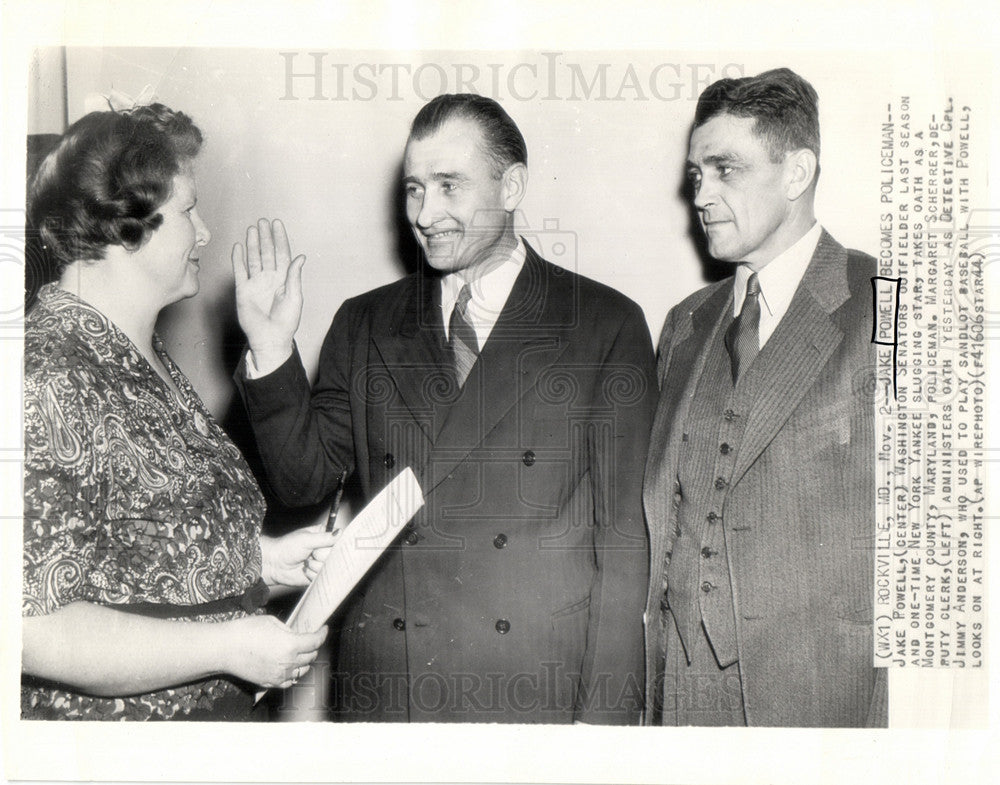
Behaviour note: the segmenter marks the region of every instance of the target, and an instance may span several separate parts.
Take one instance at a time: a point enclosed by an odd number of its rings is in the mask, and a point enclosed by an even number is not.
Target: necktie
[[[478,344],[476,334],[468,319],[467,309],[471,296],[469,284],[465,284],[460,291],[451,315],[449,325],[449,344],[452,354],[456,377],[459,387],[463,386],[478,356]]]
[[[760,289],[757,273],[753,273],[748,280],[744,302],[740,313],[727,331],[725,337],[725,344],[731,359],[731,368],[733,383],[737,382],[741,374],[748,369],[759,351],[759,337],[758,333],[760,313],[760,305],[759,301]]]

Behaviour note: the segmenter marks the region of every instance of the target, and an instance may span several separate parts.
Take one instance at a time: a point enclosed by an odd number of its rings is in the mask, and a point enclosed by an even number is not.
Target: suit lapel
[[[690,401],[705,364],[712,341],[720,323],[724,321],[731,302],[732,284],[728,279],[718,285],[705,301],[691,312],[677,328],[677,334],[664,349],[670,353],[664,362],[665,370],[651,436],[649,458],[646,469],[645,504],[649,517],[657,519],[659,526],[650,521],[653,538],[651,553],[654,569],[660,569],[673,532],[667,532],[665,524],[670,518],[685,421]]]
[[[406,294],[404,304],[396,321],[391,321],[373,335],[373,341],[379,354],[401,397],[428,440],[433,441],[434,404],[431,388],[441,389],[450,383],[451,375],[440,312],[440,284],[437,278],[426,275],[418,275],[413,277],[412,290]]]
[[[846,270],[846,251],[824,231],[811,261],[786,313],[749,372],[761,381],[761,391],[756,397],[747,418],[744,440],[737,458],[732,482],[736,484],[772,440],[814,382],[843,338],[843,332],[830,315],[850,296]]]
[[[432,460],[435,466],[435,484],[449,474],[454,467],[464,460],[534,387],[547,368],[554,364],[568,347],[567,319],[560,312],[574,309],[573,295],[560,291],[550,277],[550,265],[542,260],[526,245],[526,259],[500,315],[458,398],[451,407],[434,442]]]

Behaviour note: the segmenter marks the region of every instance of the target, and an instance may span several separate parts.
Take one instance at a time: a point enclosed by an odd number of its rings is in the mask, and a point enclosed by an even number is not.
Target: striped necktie
[[[478,344],[475,331],[468,320],[468,306],[471,296],[469,284],[465,284],[460,291],[451,315],[449,325],[449,346],[451,350],[457,382],[459,387],[463,386],[478,356]]]
[[[746,372],[759,352],[759,333],[760,305],[759,301],[760,289],[757,272],[748,278],[745,297],[741,311],[727,331],[725,337],[725,344],[730,356],[733,384],[737,382],[741,374]]]

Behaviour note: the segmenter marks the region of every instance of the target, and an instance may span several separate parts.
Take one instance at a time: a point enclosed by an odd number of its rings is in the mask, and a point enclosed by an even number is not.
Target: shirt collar
[[[796,242],[764,266],[758,273],[758,280],[761,289],[760,300],[763,308],[772,316],[783,314],[787,308],[813,256],[823,229],[819,222],[814,222],[813,226]],[[737,268],[733,283],[733,310],[734,318],[741,311],[748,280],[754,271],[746,264],[740,263]]]
[[[526,258],[526,254],[523,243],[519,241],[507,259],[471,283],[470,317],[473,321],[480,320],[487,322],[492,326],[496,321],[506,301]],[[451,273],[443,277],[441,305],[445,325],[447,325],[460,291],[466,282],[459,273]]]

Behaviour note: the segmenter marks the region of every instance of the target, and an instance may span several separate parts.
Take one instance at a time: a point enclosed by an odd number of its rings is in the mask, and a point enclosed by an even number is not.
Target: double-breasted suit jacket
[[[422,272],[345,302],[336,315],[320,354],[318,378],[311,392],[297,355],[265,378],[250,381],[237,374],[271,485],[287,503],[314,503],[330,493],[344,465],[357,471],[365,496],[370,498],[404,467],[413,467],[425,495],[426,504],[349,600],[338,637],[334,665],[339,710],[345,719],[402,721],[637,722],[643,695],[642,612],[647,581],[648,543],[641,508],[641,479],[656,393],[652,348],[642,310],[620,293],[542,260],[529,248],[515,285],[462,390],[456,392],[439,305],[440,280]]]
[[[843,248],[824,232],[784,317],[749,369],[758,391],[743,412],[726,411],[725,419],[746,418],[731,475],[722,482],[725,492],[719,516],[705,525],[722,525],[735,620],[739,676],[746,719],[749,725],[814,726],[885,725],[885,674],[873,668],[874,430],[871,278],[876,272],[873,258]],[[669,313],[659,346],[660,397],[646,470],[644,501],[651,537],[651,578],[646,609],[648,722],[657,723],[667,625],[674,625],[686,647],[699,621],[687,607],[681,608],[669,585],[671,574],[696,574],[704,554],[678,532],[678,464],[684,448],[687,413],[714,336],[721,342],[720,324],[732,314],[732,282],[727,279],[696,292]]]

